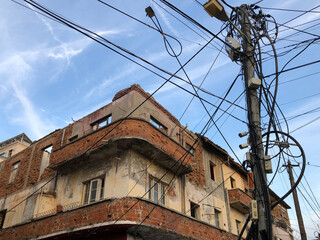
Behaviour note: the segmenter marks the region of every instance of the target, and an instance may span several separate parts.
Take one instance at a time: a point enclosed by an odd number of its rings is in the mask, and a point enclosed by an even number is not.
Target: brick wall
[[[279,219],[284,221],[289,227],[290,225],[290,223],[288,215],[287,209],[284,208],[285,210],[285,214],[284,216],[282,212],[281,214],[281,212],[283,208],[281,205],[280,204],[281,208],[280,210],[279,205],[277,205],[272,211],[272,215],[273,215]]]
[[[8,159],[3,163],[3,167],[0,173],[0,182],[2,183],[0,186],[0,197],[13,193],[26,187],[30,186],[34,184],[38,181],[39,175],[40,166],[42,155],[42,150],[50,145],[54,145],[52,151],[59,147],[62,135],[62,131],[58,130],[32,144],[32,145]],[[17,162],[20,162],[17,174],[15,181],[9,184],[9,179],[12,169],[12,165]],[[54,176],[55,173],[56,172],[48,168],[42,173],[41,179],[46,179]]]
[[[68,239],[72,239],[72,232],[77,231],[77,228],[81,228],[95,224],[115,221],[135,203],[138,201],[134,198],[124,198],[120,199],[113,199],[105,200],[101,202],[69,211],[56,214],[53,216],[34,221],[7,229],[0,230],[0,240],[4,239],[8,240],[13,239],[27,239],[36,236],[43,236],[64,231],[68,231]],[[152,202],[142,199],[119,221],[127,221],[139,223],[145,218],[144,225],[148,225],[161,230],[164,235],[170,232],[174,232],[178,234],[189,238],[202,239],[204,240],[209,239],[229,240],[238,239],[235,235],[209,225],[202,222],[178,213],[161,206],[157,206],[147,219],[146,217],[155,205]]]
[[[240,189],[236,188],[237,189],[229,189],[228,191],[229,201],[232,202],[236,201],[240,201],[249,206],[250,203],[252,199],[250,196]]]
[[[108,135],[104,136],[108,131],[116,126],[120,122],[118,121],[113,123],[105,127],[100,129],[85,136],[54,151],[51,157],[51,164],[56,165],[62,162],[73,158],[82,154],[94,144],[98,141],[99,141],[93,148],[96,148],[104,144],[107,144],[105,140],[109,140],[116,139],[123,137],[135,137],[142,138],[146,140],[159,148],[162,148],[162,150],[172,157],[178,160],[185,153],[185,149],[178,144],[149,123],[143,120],[137,119],[127,119],[117,126],[115,130],[111,131]],[[184,160],[186,163],[190,157],[190,153]],[[103,137],[103,142],[99,140]],[[66,133],[67,136],[67,130]]]

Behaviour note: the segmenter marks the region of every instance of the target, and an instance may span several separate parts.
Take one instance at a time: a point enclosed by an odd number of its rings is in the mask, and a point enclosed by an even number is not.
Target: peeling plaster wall
[[[231,184],[230,175],[235,181],[235,188],[238,188],[245,192],[245,189],[248,189],[248,184],[246,180],[247,179],[244,179],[242,175],[237,172],[236,173],[237,169],[235,169],[227,165],[223,164],[222,163],[223,174],[223,178],[225,181],[225,187],[227,192],[229,188],[230,189],[233,189],[231,188]],[[248,214],[244,214],[238,211],[230,206],[227,207],[229,207],[230,221],[230,231],[235,234],[237,234],[236,220],[240,221],[241,222],[240,226],[242,229],[242,227],[246,220]],[[242,237],[246,237],[246,235],[247,231],[245,231]]]
[[[136,196],[141,197],[148,191],[149,187],[149,175],[159,180],[167,171],[167,170],[159,166],[151,159],[145,157],[140,154],[130,150],[130,172],[129,189],[130,193],[129,196]],[[178,176],[176,176],[170,186],[166,193],[165,206],[173,209],[177,211],[181,211],[182,207],[181,202],[181,178]],[[160,181],[168,185],[174,176],[172,172],[168,172]],[[143,197],[147,199],[149,198],[148,193]]]
[[[26,189],[15,192],[0,199],[0,210],[7,209],[7,211],[3,227],[4,228],[27,221],[31,220],[34,215],[35,207],[36,209],[37,193],[30,197],[29,196],[38,188],[45,183],[39,182],[33,186]],[[23,201],[28,197],[27,201]],[[16,207],[13,209],[11,208]]]
[[[227,189],[231,189],[231,183],[230,176],[235,180],[236,184],[235,188],[238,188],[244,191],[246,190],[244,189],[248,189],[248,185],[247,180],[243,178],[240,174],[236,172],[237,170],[238,169],[234,169],[224,164],[222,166],[223,170],[223,174],[224,174],[223,178],[226,179],[225,186]]]
[[[126,196],[128,187],[128,172],[129,168],[127,155],[129,151],[124,151],[120,157],[108,157],[100,159],[93,158],[89,158],[85,163],[80,165],[77,169],[71,168],[69,172],[62,176],[58,177],[57,188],[57,203],[62,205],[66,205],[76,203],[82,204],[83,200],[83,193],[84,187],[83,183],[96,178],[105,178],[104,198],[119,197]]]
[[[237,231],[236,220],[240,221],[241,222],[240,226],[240,230],[241,230],[245,222],[248,215],[246,214],[244,214],[236,210],[237,209],[230,208],[230,219],[231,231],[232,233],[237,235],[238,234]],[[243,235],[243,237],[246,237],[246,230]]]
[[[222,163],[220,159],[214,154],[207,151],[202,151],[203,161],[205,180],[205,186],[198,185],[187,179],[186,184],[186,190],[185,188],[186,196],[185,202],[186,208],[186,214],[191,215],[190,210],[190,201],[194,203],[198,203],[202,200],[199,207],[200,215],[200,220],[204,221],[210,224],[215,225],[215,209],[220,211],[219,223],[220,221],[220,228],[228,231],[229,226],[226,205],[226,201],[224,192],[224,188],[222,183],[223,179],[222,170]],[[216,181],[212,181],[210,173],[210,162],[216,165]]]

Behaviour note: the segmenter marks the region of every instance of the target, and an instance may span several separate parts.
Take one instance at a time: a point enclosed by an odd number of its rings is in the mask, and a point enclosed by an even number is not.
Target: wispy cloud
[[[10,58],[0,63],[0,75],[6,79],[5,86],[6,89],[12,90],[12,95],[7,98],[11,101],[15,101],[18,102],[10,106],[15,108],[10,115],[12,115],[11,120],[14,122],[27,126],[28,129],[30,129],[32,137],[39,138],[50,131],[53,126],[49,124],[45,124],[41,119],[36,110],[32,102],[25,93],[26,85],[28,78],[32,73],[32,67],[19,55],[15,55]]]
[[[137,70],[137,67],[134,65],[129,66],[131,67],[125,67],[123,71],[122,71],[118,74],[114,75],[104,79],[101,83],[90,89],[86,95],[85,94],[85,99],[88,99],[94,95],[92,94],[96,94],[101,95],[106,89],[112,85],[116,84],[117,81],[130,75]]]

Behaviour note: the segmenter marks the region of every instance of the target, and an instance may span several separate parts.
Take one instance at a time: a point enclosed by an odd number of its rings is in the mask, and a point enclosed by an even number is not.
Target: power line
[[[265,9],[271,10],[286,11],[296,12],[309,13],[320,13],[320,11],[306,10],[289,9],[279,8],[263,7],[259,6],[260,8]]]
[[[310,74],[306,75],[296,78],[282,82],[277,85],[280,85],[285,84],[291,82],[299,80],[307,77],[315,75],[320,73],[320,71]]]
[[[165,11],[173,17],[178,21],[188,28],[196,34],[206,41],[208,41],[208,40],[196,31],[189,26],[174,15],[171,13],[166,9],[159,4],[154,0],[152,0],[155,4]],[[193,23],[191,24],[195,25],[206,37],[210,38],[210,36],[205,32],[198,26]],[[211,44],[215,49],[219,50],[219,48],[212,44]],[[225,56],[229,56],[226,53],[222,52]],[[220,47],[221,47],[217,42],[216,44]]]
[[[307,162],[308,167],[309,166],[320,167],[320,165],[309,164],[311,163],[309,162]]]
[[[308,204],[315,214],[319,219],[320,221],[320,216],[318,214],[312,206],[306,197],[300,189],[298,186],[297,189],[298,189],[300,193]]]
[[[295,100],[291,101],[281,104],[280,103],[281,106],[289,104],[303,100],[309,98],[320,95],[320,91],[319,93],[314,94],[303,97]]]
[[[95,41],[111,50],[132,62],[147,70],[165,80],[167,79],[156,72],[150,69],[138,62],[132,59],[120,52],[105,44],[99,40],[92,36],[95,36],[101,38],[103,42],[104,41],[132,56],[138,59],[162,72],[171,76],[169,80],[170,83],[190,93],[190,91],[188,91],[179,85],[172,81],[171,80],[172,77],[176,78],[190,85],[190,83],[186,80],[181,78],[175,74],[170,73],[167,71],[161,68],[129,51],[113,43],[105,38],[94,32],[78,25],[70,21],[65,19],[54,13],[37,3],[35,3],[38,9],[45,12],[51,16],[52,16],[58,20],[62,24],[67,26],[79,32]],[[220,97],[204,89],[202,89],[197,86],[194,87],[198,88],[201,91],[212,96],[222,99]],[[200,51],[210,44],[210,42],[214,39],[212,39],[202,47]],[[85,31],[89,32],[90,34],[86,33],[79,29],[83,29]],[[244,108],[238,105],[236,105],[240,108],[245,110]],[[225,101],[229,103],[231,102],[227,100],[226,100]],[[224,30],[222,29],[218,34],[222,31]],[[33,4],[34,0],[33,2],[29,4]]]
[[[320,37],[319,35],[307,32],[303,30],[297,29],[293,27],[291,27],[287,25],[279,23],[276,23],[279,25],[285,27],[289,29],[294,30],[298,32],[303,33],[317,37]],[[318,25],[317,23],[316,25]],[[311,28],[310,26],[309,28]]]
[[[305,124],[304,124],[301,126],[297,128],[290,132],[292,133],[298,130],[300,130],[300,129],[305,127],[316,121],[320,119],[320,116],[310,121]]]
[[[235,155],[237,157],[230,145],[221,132],[214,121],[213,118],[216,112],[212,115],[209,112],[203,102],[203,101],[200,100],[201,103],[204,108],[209,116],[210,116],[210,120],[212,121],[219,131],[219,132],[231,150]],[[183,71],[190,83],[191,85],[192,83],[192,82],[187,73],[183,67],[179,59],[177,53],[176,55],[171,45],[167,40],[167,42],[173,54]],[[140,223],[136,228],[136,229],[147,219],[157,206],[156,204],[147,215]],[[192,84],[193,88],[193,89],[196,95],[199,96],[197,91]],[[162,31],[161,25],[160,24],[158,20],[157,20],[159,29]],[[226,98],[227,94],[228,96],[229,90],[225,96]],[[230,88],[231,91],[231,89],[234,83],[233,83]],[[222,101],[219,106],[221,106],[221,105],[223,101]],[[156,19],[158,18],[155,15]],[[240,161],[239,158],[238,160]],[[155,25],[155,22],[154,23]],[[171,184],[171,181],[170,182]]]
[[[320,5],[318,5],[314,7],[309,10],[304,11],[303,13],[289,20],[282,24],[286,24],[298,18],[299,18],[304,15],[311,12],[312,11],[317,8],[320,7]]]
[[[284,73],[290,71],[298,69],[304,67],[319,63],[320,61],[320,60],[318,60],[304,64],[300,65],[287,69],[283,70],[278,72],[278,74]],[[276,75],[277,73],[274,73],[264,76],[264,78],[270,77]]]

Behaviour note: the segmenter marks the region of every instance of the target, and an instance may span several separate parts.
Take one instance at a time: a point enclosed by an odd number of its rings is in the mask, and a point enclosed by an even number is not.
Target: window
[[[216,170],[216,165],[211,162],[210,163],[210,174],[211,178],[213,181],[217,181]]]
[[[200,218],[200,214],[199,212],[200,210],[199,205],[192,202],[190,202],[190,209],[191,217],[197,218],[198,219]]]
[[[86,204],[95,202],[100,200],[103,199],[104,195],[104,185],[105,179],[103,178],[97,178],[84,183],[83,200],[83,204]]]
[[[236,188],[236,182],[234,178],[230,177],[231,188]]]
[[[10,151],[9,149],[8,158],[10,158],[12,156],[13,150],[12,148]]]
[[[150,117],[150,123],[152,124],[159,129],[164,133],[167,133],[167,127],[166,127],[154,118],[151,116]]]
[[[186,143],[186,148],[189,153],[194,154],[195,153],[195,149],[190,145]]]
[[[10,183],[14,182],[17,175],[18,170],[20,162],[17,162],[13,164],[12,167],[10,176],[9,180],[9,184]]]
[[[237,233],[239,236],[241,229],[241,222],[238,220],[236,220],[236,223]]]
[[[40,170],[39,177],[40,177],[46,167],[48,167],[51,153],[52,149],[52,145],[51,145],[47,147],[42,150],[43,151],[42,154],[40,166]]]
[[[220,227],[220,221],[221,211],[220,211],[216,209],[214,210],[215,218],[215,225],[216,227]]]
[[[285,208],[282,208],[282,217],[286,219],[287,219],[286,211]]]
[[[68,140],[70,141],[68,142],[72,142],[75,141],[78,137],[78,135],[73,135],[75,136],[71,136]]]
[[[149,189],[151,189],[149,192],[149,199],[154,201],[158,203],[165,204],[165,190],[166,184],[162,182],[151,176],[149,178]]]
[[[3,227],[4,222],[6,214],[6,210],[2,210],[1,212],[0,210],[0,229],[4,228]]]
[[[93,128],[93,130],[97,130],[98,129],[106,126],[110,124],[112,119],[112,115],[111,114],[109,115],[105,116],[107,117],[102,118],[99,120],[91,124],[91,125]]]

